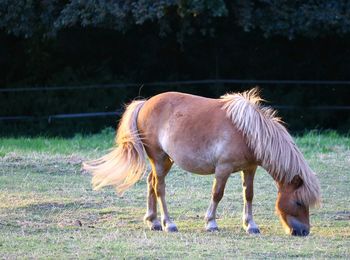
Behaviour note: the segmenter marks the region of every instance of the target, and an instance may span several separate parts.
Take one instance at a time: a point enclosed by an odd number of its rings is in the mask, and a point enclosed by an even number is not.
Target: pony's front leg
[[[255,166],[254,168],[247,170],[242,171],[241,174],[242,179],[243,195],[244,204],[242,221],[243,219],[243,227],[248,234],[259,234],[260,232],[259,228],[253,219],[252,208],[252,202],[254,194],[253,188],[253,184],[256,168]]]
[[[217,169],[215,173],[215,178],[212,189],[212,196],[210,204],[207,210],[205,218],[206,224],[206,230],[209,231],[216,231],[218,230],[218,226],[216,220],[216,213],[217,207],[219,203],[223,196],[225,187],[227,180],[230,175],[230,171],[222,171]]]
[[[147,181],[147,190],[148,188],[147,197],[147,211],[144,217],[144,222],[149,226],[150,230],[161,231],[162,227],[160,222],[157,217],[157,199],[156,194],[154,189],[155,183],[155,178],[152,171],[151,171],[148,176]]]

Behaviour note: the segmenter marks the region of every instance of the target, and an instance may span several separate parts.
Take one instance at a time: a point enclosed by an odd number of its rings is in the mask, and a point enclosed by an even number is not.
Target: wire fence
[[[242,85],[291,85],[320,86],[350,86],[350,81],[338,81],[292,80],[248,80],[226,79],[207,79],[205,80],[171,81],[161,82],[139,83],[126,83],[108,84],[96,85],[74,86],[57,86],[27,87],[5,88],[0,88],[0,93],[23,92],[42,92],[55,91],[74,90],[103,89],[124,88],[128,87],[139,88],[139,89],[145,86],[150,87],[159,87],[194,85],[192,86],[225,84]],[[121,115],[123,109],[117,109],[119,110],[106,112],[88,112],[50,115],[42,116],[29,116],[25,115],[5,116],[0,116],[0,121],[30,121],[45,120],[50,124],[53,120],[60,119],[85,118],[102,117],[108,117],[112,116],[116,117]],[[304,107],[281,105],[271,106],[281,110],[291,110],[306,109],[316,111],[322,111],[329,110],[333,111],[346,110],[350,110],[350,106],[316,106]]]
[[[112,88],[138,87],[145,86],[163,86],[194,85],[227,84],[239,84],[246,85],[253,84],[263,85],[267,84],[276,85],[278,84],[283,85],[321,85],[325,86],[336,85],[345,85],[350,86],[350,81],[327,81],[305,80],[249,80],[227,79],[207,79],[205,80],[198,80],[176,81],[155,82],[143,83],[124,83],[108,84],[77,86],[55,86],[47,87],[49,86],[35,87],[26,87],[4,88],[0,88],[0,93],[11,92],[25,92],[48,91],[75,90],[93,89]]]

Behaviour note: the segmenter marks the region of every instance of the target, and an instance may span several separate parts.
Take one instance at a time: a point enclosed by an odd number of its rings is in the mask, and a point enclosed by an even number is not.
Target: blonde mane
[[[227,94],[221,97],[223,104],[223,109],[227,111],[227,116],[231,119],[233,123],[243,134],[249,147],[254,153],[259,164],[270,173],[273,178],[279,182],[290,183],[294,177],[298,175],[303,181],[303,185],[296,190],[297,197],[306,205],[313,206],[319,204],[320,200],[320,190],[318,180],[315,174],[308,165],[299,149],[295,144],[291,136],[283,125],[281,119],[276,116],[276,111],[270,108],[264,107],[260,104],[262,100],[259,96],[257,88],[241,93],[237,93]]]

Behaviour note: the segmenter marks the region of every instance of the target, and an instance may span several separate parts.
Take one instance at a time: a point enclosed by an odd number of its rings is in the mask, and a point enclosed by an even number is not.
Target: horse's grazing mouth
[[[306,236],[309,234],[310,230],[309,226],[306,225],[297,220],[296,218],[292,217],[288,217],[287,219],[288,223],[291,228],[290,229],[290,234],[296,236]]]
[[[147,154],[152,168],[148,176],[148,187],[147,210],[144,220],[151,230],[178,231],[170,217],[165,200],[165,177],[174,163],[187,169],[199,169],[203,172],[214,173],[215,178],[212,190],[212,198],[205,217],[207,231],[218,230],[216,219],[216,209],[223,196],[227,180],[232,172],[241,170],[243,190],[243,226],[247,233],[252,234],[261,233],[253,218],[252,208],[254,175],[258,166],[265,168],[279,185],[278,197],[276,207],[282,216],[294,216],[282,218],[282,223],[288,228],[290,235],[303,236],[310,234],[308,208],[319,201],[319,186],[318,181],[291,137],[273,110],[261,106],[258,91],[254,89],[246,92],[229,94],[217,99],[212,99],[175,92],[162,93],[147,100],[133,101],[126,109],[118,128],[115,147],[112,152],[96,160],[84,163],[83,167],[94,175],[92,182],[96,189],[109,185],[115,186],[118,193],[122,193],[139,180],[145,174]],[[160,206],[161,220],[157,215],[157,202]]]

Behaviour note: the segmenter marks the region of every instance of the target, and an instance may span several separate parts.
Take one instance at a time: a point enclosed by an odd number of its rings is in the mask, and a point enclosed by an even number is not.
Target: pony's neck
[[[263,168],[267,170],[275,181],[285,183],[290,183],[296,175],[300,176],[305,183],[298,189],[301,197],[310,204],[313,204],[319,196],[319,187],[317,179],[305,160],[302,154],[297,147],[287,130],[276,115],[275,111],[260,105],[261,100],[256,89],[247,92],[230,94],[222,97],[223,109],[226,110],[227,115],[238,130],[242,132],[249,147],[253,152],[257,160]]]

